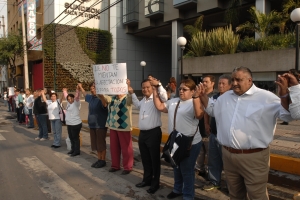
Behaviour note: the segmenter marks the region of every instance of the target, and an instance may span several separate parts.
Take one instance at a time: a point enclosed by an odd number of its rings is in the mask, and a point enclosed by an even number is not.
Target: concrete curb
[[[300,175],[300,159],[276,154],[270,154],[270,167],[271,169],[296,175]],[[138,128],[134,127],[131,133],[134,136],[138,138],[140,131]],[[167,133],[163,133],[162,136],[162,144],[163,144],[167,141],[169,134]],[[87,123],[87,120],[83,120],[82,119],[83,123]]]

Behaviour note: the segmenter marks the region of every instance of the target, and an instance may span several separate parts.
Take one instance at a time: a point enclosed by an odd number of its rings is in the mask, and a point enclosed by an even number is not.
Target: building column
[[[265,14],[266,14],[270,13],[271,9],[271,5],[269,0],[256,0],[255,7],[256,5],[256,9]],[[255,39],[258,39],[259,38],[258,34],[255,33]]]
[[[172,21],[172,73],[172,77],[175,77],[177,81],[177,85],[179,86],[181,77],[180,76],[180,67],[179,69],[180,63],[178,59],[181,57],[181,50],[179,46],[177,44],[177,39],[182,36],[183,36],[183,27],[182,23],[175,20],[176,21]]]

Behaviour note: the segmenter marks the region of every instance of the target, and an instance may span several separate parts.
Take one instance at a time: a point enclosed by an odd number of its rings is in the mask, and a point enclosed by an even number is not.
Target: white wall
[[[91,0],[86,2],[80,3],[82,2],[77,1],[73,4],[73,0],[55,0],[53,1],[44,1],[44,24],[48,24],[52,22],[57,16],[57,18],[54,23],[75,26],[86,27],[99,29],[106,30],[108,29],[108,18],[107,11],[102,13],[98,15],[93,18],[93,16],[100,12],[103,8],[107,6],[107,0],[102,1],[100,0]],[[86,11],[88,7],[91,10]],[[64,13],[59,17],[58,17],[61,13]],[[86,20],[88,21],[81,23]],[[68,8],[66,11],[66,6]],[[78,24],[82,23],[81,25]]]

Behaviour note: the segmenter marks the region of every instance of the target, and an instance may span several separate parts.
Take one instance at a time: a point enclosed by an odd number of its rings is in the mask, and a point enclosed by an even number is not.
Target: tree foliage
[[[22,56],[23,55],[23,51],[22,36],[21,36],[17,34],[11,33],[5,38],[1,38],[0,41],[0,63],[4,65],[8,65],[8,66],[10,69],[10,76],[13,80],[13,84],[15,84],[15,79],[17,75],[16,72],[16,60],[17,58]]]
[[[253,32],[257,33],[261,38],[268,36],[271,31],[275,28],[279,28],[281,27],[281,23],[283,19],[281,13],[274,11],[269,12],[271,13],[265,14],[263,13],[258,10],[254,7],[251,7],[249,11],[249,12],[251,16],[251,22],[249,21],[243,24],[238,26],[235,30],[239,32],[247,30]]]
[[[191,36],[192,36],[202,31],[203,21],[203,19],[204,15],[200,15],[202,16],[198,17],[194,24],[195,25],[186,25],[184,28],[185,31]]]

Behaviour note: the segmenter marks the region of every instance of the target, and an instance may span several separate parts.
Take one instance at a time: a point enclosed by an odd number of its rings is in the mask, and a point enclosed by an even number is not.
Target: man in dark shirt
[[[208,162],[208,174],[209,184],[205,185],[202,190],[211,190],[215,188],[220,188],[221,176],[222,171],[223,167],[222,154],[222,147],[219,143],[217,139],[217,129],[216,122],[214,117],[211,117],[210,124],[209,144],[208,149],[208,155],[209,153]],[[219,93],[213,96],[214,101],[216,101],[219,96],[223,94],[227,91],[231,89],[231,76],[227,75],[223,75],[219,77],[218,87]]]
[[[48,139],[47,118],[48,120],[47,107],[46,102],[43,102],[41,96],[41,89],[39,89],[38,91],[37,89],[38,96],[34,101],[33,112],[37,120],[39,129],[39,136],[34,139],[43,141]]]
[[[208,155],[208,145],[209,141],[208,140],[208,136],[210,132],[210,117],[209,115],[205,113],[202,119],[199,120],[199,128],[203,143],[202,144],[199,156],[197,157],[196,164],[196,168],[199,173],[197,174],[203,177],[206,178],[206,169],[205,165],[207,164],[205,159]],[[205,88],[205,91],[208,97],[212,97],[213,95],[217,94],[214,90],[215,81],[215,77],[212,75],[208,75],[204,76],[203,81],[202,81]]]
[[[93,151],[97,151],[98,160],[90,166],[96,168],[101,168],[107,165],[105,160],[106,154],[106,139],[107,127],[105,127],[108,114],[108,112],[107,107],[103,107],[101,100],[97,97],[96,92],[95,84],[94,83],[90,84],[90,90],[91,94],[86,94],[84,88],[83,90],[82,85],[80,82],[78,85],[80,89],[85,97],[85,101],[89,103],[89,107],[88,122],[90,130],[91,146],[91,147]]]

